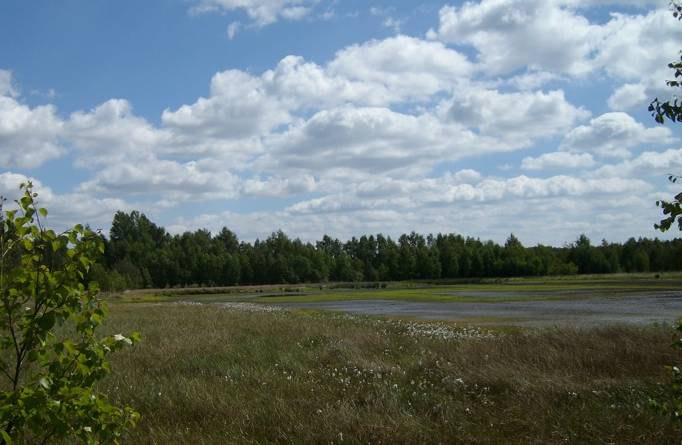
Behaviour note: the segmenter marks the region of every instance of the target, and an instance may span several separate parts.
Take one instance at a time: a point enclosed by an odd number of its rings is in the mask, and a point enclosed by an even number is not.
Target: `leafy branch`
[[[118,442],[126,428],[134,426],[140,416],[129,407],[119,408],[108,403],[106,396],[95,391],[94,385],[110,371],[105,356],[139,340],[139,334],[98,337],[95,332],[106,316],[106,308],[99,298],[97,284],[86,282],[86,276],[96,257],[104,251],[101,236],[79,224],[60,234],[43,226],[41,219],[47,216],[47,210],[38,207],[31,182],[21,185],[22,197],[16,201],[17,209],[4,211],[0,208],[0,371],[0,388],[10,388],[0,393],[0,444],[23,443],[45,443],[49,440],[69,439],[88,444]]]

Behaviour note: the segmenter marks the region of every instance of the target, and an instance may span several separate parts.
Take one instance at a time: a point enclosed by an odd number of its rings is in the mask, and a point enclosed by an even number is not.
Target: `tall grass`
[[[608,327],[589,330],[556,329],[533,332],[499,332],[492,336],[473,330],[460,331],[447,325],[430,325],[315,313],[253,312],[224,309],[213,305],[113,304],[107,327],[111,332],[142,331],[143,342],[132,350],[116,354],[112,360],[113,373],[101,386],[117,402],[130,404],[142,413],[142,422],[129,438],[131,444],[338,443],[514,443],[525,444],[568,443],[680,443],[682,426],[656,415],[648,406],[649,397],[660,397],[668,378],[663,365],[681,361],[670,347],[672,330],[665,328]]]

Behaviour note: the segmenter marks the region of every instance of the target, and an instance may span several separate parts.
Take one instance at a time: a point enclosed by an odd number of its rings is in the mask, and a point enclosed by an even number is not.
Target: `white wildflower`
[[[130,345],[132,345],[132,341],[131,339],[126,337],[121,334],[115,334],[114,337],[113,337],[116,342],[120,342],[122,341]]]

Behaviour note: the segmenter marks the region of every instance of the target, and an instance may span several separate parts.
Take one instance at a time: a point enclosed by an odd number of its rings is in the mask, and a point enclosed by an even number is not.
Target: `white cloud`
[[[18,88],[13,81],[12,71],[0,69],[0,96],[7,96],[13,98],[18,98],[19,94]]]
[[[474,183],[463,183],[455,179],[458,174],[447,174],[439,178],[427,178],[412,180],[396,180],[380,177],[347,188],[345,192],[299,202],[284,210],[269,212],[224,212],[177,220],[170,228],[175,232],[203,227],[216,231],[225,224],[236,231],[242,239],[252,240],[266,236],[277,228],[306,240],[319,239],[324,233],[343,238],[379,232],[393,236],[415,230],[422,233],[452,232],[478,235],[483,239],[492,238],[502,243],[511,231],[529,244],[539,242],[557,245],[574,240],[578,233],[587,233],[592,239],[626,240],[636,230],[639,235],[655,236],[652,225],[658,214],[649,184],[643,181],[618,178],[581,179],[568,176],[559,176],[543,179],[524,176],[506,179],[476,177]]]
[[[486,202],[475,201],[463,202],[443,207],[424,207],[414,210],[398,209],[362,209],[351,212],[323,213],[292,213],[287,211],[238,213],[228,212],[201,215],[195,218],[180,219],[168,228],[175,233],[204,226],[215,232],[225,225],[236,231],[240,239],[251,240],[268,236],[274,228],[280,228],[290,235],[311,241],[320,239],[323,234],[330,234],[344,239],[370,233],[381,233],[394,236],[414,230],[423,233],[458,233],[477,236],[484,240],[493,239],[503,243],[511,231],[526,244],[531,245],[539,242],[556,245],[574,241],[579,233],[585,233],[593,240],[625,241],[635,232],[644,236],[660,236],[653,229],[651,221],[655,221],[660,211],[654,205],[655,198],[634,196],[631,191],[630,196],[617,195],[604,200],[602,195],[589,200],[584,197],[553,197],[534,199]]]
[[[541,170],[555,168],[590,168],[594,166],[595,162],[591,154],[587,153],[580,154],[576,154],[565,152],[553,152],[543,154],[537,157],[525,157],[522,161],[521,168],[525,170]]]
[[[39,193],[41,201],[50,200],[53,196],[52,191],[46,187],[37,179],[25,176],[26,175],[10,172],[0,173],[0,196],[6,199],[10,202],[20,198],[22,192],[19,188],[20,184],[29,182],[29,181],[33,183],[34,189],[35,192]]]
[[[400,33],[402,25],[405,23],[405,20],[397,19],[392,17],[388,17],[383,21],[382,25],[386,27],[391,29],[396,33]]]
[[[561,77],[553,73],[545,71],[531,71],[511,77],[507,82],[507,83],[520,90],[534,90],[539,88],[547,83],[554,81],[561,80]]]
[[[319,0],[198,0],[198,4],[194,6],[191,10],[196,13],[202,13],[215,11],[226,12],[231,12],[237,10],[242,10],[252,19],[257,26],[265,26],[276,22],[280,19],[293,20],[298,20],[310,14]]]
[[[648,100],[652,100],[654,96],[649,96],[648,89],[646,85],[642,83],[626,83],[616,88],[607,101],[609,107],[613,110],[625,110],[633,108],[644,103]]]
[[[664,6],[665,1],[513,0],[483,0],[479,2],[467,2],[460,7],[446,6],[439,11],[439,28],[429,31],[428,36],[456,46],[473,46],[480,64],[477,68],[486,76],[505,75],[524,68],[529,73],[516,76],[508,82],[520,89],[535,88],[562,75],[583,77],[598,70],[603,70],[614,84],[614,90],[608,102],[612,110],[623,110],[642,105],[655,97],[668,97],[671,91],[666,89],[664,80],[672,76],[666,65],[677,57],[682,36],[682,29],[667,8],[634,10],[635,14],[613,13],[607,21],[601,23],[588,21],[586,13],[590,8],[601,4],[642,7],[653,5]]]
[[[131,105],[126,100],[112,99],[87,112],[74,112],[67,121],[65,134],[78,150],[77,166],[95,170],[94,177],[78,186],[78,192],[103,194],[107,196],[134,195],[160,196],[167,202],[180,202],[192,199],[200,200],[221,198],[230,199],[239,195],[238,178],[221,166],[228,163],[209,158],[182,162],[163,158],[167,156],[182,153],[186,156],[198,151],[209,149],[203,146],[210,143],[210,137],[192,134],[196,130],[175,132],[173,128],[157,128],[133,113]],[[218,143],[211,149],[230,148],[228,144]]]
[[[276,98],[289,109],[317,109],[339,105],[347,102],[376,105],[385,104],[399,99],[399,94],[390,92],[385,85],[356,81],[330,73],[326,68],[311,62],[306,62],[302,57],[292,56],[287,56],[280,61],[275,69],[266,71],[261,77],[263,83],[269,94]]]
[[[143,119],[133,114],[131,105],[128,101],[121,99],[111,99],[87,112],[78,111],[71,115],[65,126],[65,135],[79,151],[77,164],[81,167],[92,168],[107,164],[131,162],[135,163],[149,158],[155,150],[161,150],[163,146],[170,143],[171,135],[167,132],[156,128]]]
[[[229,40],[233,40],[240,29],[241,27],[241,23],[237,21],[230,23],[227,28],[227,32]]]
[[[595,171],[592,176],[599,177],[621,177],[646,176],[653,177],[657,176],[661,177],[671,174],[682,174],[682,149],[669,149],[662,152],[647,151],[642,153],[635,158],[627,160],[617,164],[607,165]]]
[[[452,99],[441,104],[441,111],[449,119],[460,124],[478,129],[480,134],[499,138],[501,144],[516,147],[528,146],[538,138],[548,137],[567,131],[578,121],[588,118],[590,113],[582,107],[576,107],[567,101],[562,90],[548,91],[503,93],[496,90],[486,90],[475,88],[465,88],[455,93]]]
[[[283,58],[275,69],[266,71],[260,78],[263,86],[271,95],[276,97],[292,111],[299,108],[318,109],[346,104],[381,106],[414,100],[420,101],[429,100],[433,94],[450,90],[471,72],[471,63],[461,54],[444,46],[438,42],[429,42],[406,36],[398,36],[380,40],[373,40],[363,44],[350,46],[338,52],[333,60],[324,66],[305,61],[302,57],[290,56]]]
[[[603,66],[608,73],[615,77],[625,79],[637,79],[647,78],[650,74],[666,70],[667,63],[678,55],[679,49],[679,42],[682,37],[682,29],[677,21],[667,9],[652,10],[644,15],[629,15],[616,13],[612,14],[610,21],[604,25],[605,37],[600,43],[596,59],[597,65]]]
[[[329,72],[349,79],[383,86],[400,100],[413,99],[424,99],[438,92],[452,88],[460,80],[470,75],[473,69],[472,65],[463,54],[448,48],[438,42],[430,42],[407,36],[401,35],[379,41],[373,40],[361,45],[354,45],[339,51],[333,61],[329,63]]]
[[[302,193],[309,193],[315,191],[318,186],[314,177],[309,175],[300,176],[289,178],[273,177],[265,179],[255,178],[244,180],[241,188],[244,195],[251,196],[257,196],[278,197],[289,196]]]
[[[597,43],[600,29],[570,8],[562,7],[561,2],[556,0],[483,0],[479,2],[466,2],[461,7],[445,6],[439,12],[439,29],[429,31],[428,36],[452,44],[473,46],[477,51],[483,72],[494,75],[508,73],[524,66],[534,70],[580,75],[587,73],[591,68],[589,58]]]
[[[489,202],[561,197],[588,197],[651,190],[651,186],[644,181],[637,179],[612,177],[587,179],[564,175],[553,176],[548,178],[534,178],[523,175],[507,179],[485,178],[473,184],[458,182],[451,174],[438,178],[431,178],[411,180],[395,180],[387,179],[365,182],[350,188],[342,193],[334,194],[299,202],[287,208],[288,212],[310,214],[336,212],[344,212],[373,209],[418,209],[427,206],[444,206],[462,202]]]
[[[51,159],[57,158],[65,151],[59,142],[63,124],[52,105],[43,105],[32,108],[18,101],[18,90],[12,80],[12,76],[8,71],[0,70],[0,166],[31,168],[36,167]]]
[[[174,111],[166,109],[162,115],[162,122],[168,128],[181,133],[235,140],[265,133],[274,128],[291,120],[289,113],[278,100],[268,94],[261,79],[238,70],[229,70],[214,75],[211,81],[211,95],[207,98],[199,98],[193,105],[184,105]]]
[[[561,149],[573,152],[593,152],[600,156],[611,157],[626,157],[630,155],[630,149],[643,144],[661,144],[668,143],[673,140],[670,129],[663,127],[646,127],[624,112],[611,112],[602,115],[590,121],[589,125],[583,125],[575,128],[566,135],[561,145]]]
[[[51,188],[45,185],[38,179],[28,176],[11,172],[2,172],[0,176],[0,196],[9,200],[9,207],[13,206],[11,201],[20,197],[19,183],[32,182],[34,192],[38,193],[37,204],[41,207],[46,207],[49,211],[48,217],[43,221],[48,227],[59,230],[63,230],[76,224],[88,224],[94,229],[106,227],[110,224],[113,213],[118,210],[128,210],[132,207],[123,200],[118,198],[99,198],[88,193],[81,192],[62,194],[54,193]]]
[[[135,163],[131,162],[119,163],[104,167],[98,171],[93,180],[81,184],[78,190],[109,195],[135,195],[162,196],[165,200],[179,202],[190,200],[223,199],[229,199],[239,196],[238,179],[228,172],[215,173],[200,169],[196,163],[192,161],[186,163],[150,158],[143,163]]]
[[[682,39],[682,28],[679,23],[665,7],[642,15],[613,14],[612,19],[605,26],[606,36],[600,44],[595,63],[602,67],[615,79],[627,82],[617,87],[609,99],[609,106],[616,111],[644,105],[655,97],[667,98],[672,92],[665,86],[665,80],[671,78],[673,73],[667,67],[668,63],[679,57],[679,43]]]
[[[415,172],[430,168],[436,160],[441,160],[446,156],[451,158],[462,156],[463,150],[473,138],[472,134],[456,126],[444,126],[436,117],[429,115],[416,116],[398,113],[385,108],[359,108],[348,106],[320,111],[306,121],[293,126],[284,134],[272,138],[269,143],[273,148],[261,162],[263,166],[274,171],[284,168],[296,170],[330,171],[347,169],[372,174],[401,169]]]

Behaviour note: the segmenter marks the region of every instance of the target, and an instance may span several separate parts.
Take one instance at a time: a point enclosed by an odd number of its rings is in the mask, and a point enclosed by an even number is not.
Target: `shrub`
[[[120,408],[108,403],[106,396],[95,391],[95,384],[110,371],[105,357],[111,352],[138,341],[139,335],[135,333],[128,337],[119,334],[100,338],[94,333],[104,320],[105,308],[97,297],[98,289],[95,283],[87,283],[85,278],[96,257],[103,251],[102,239],[96,233],[79,225],[59,234],[44,228],[40,218],[47,216],[47,210],[37,207],[32,184],[21,184],[22,195],[16,210],[0,211],[0,443],[44,443],[62,440],[92,444],[111,442],[117,443],[125,429],[136,425],[139,415],[129,407]]]

